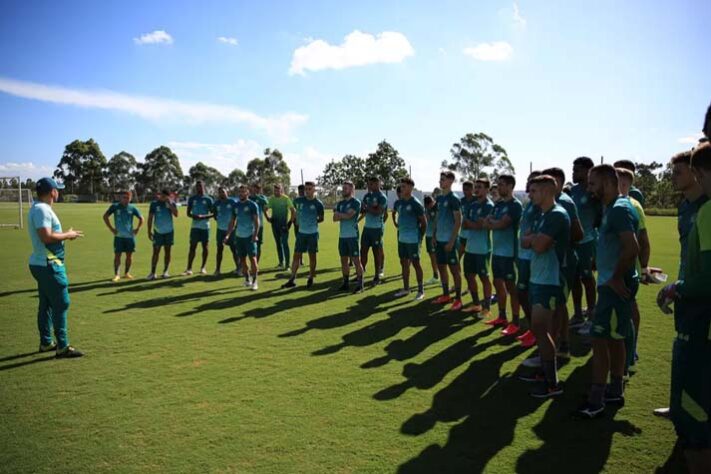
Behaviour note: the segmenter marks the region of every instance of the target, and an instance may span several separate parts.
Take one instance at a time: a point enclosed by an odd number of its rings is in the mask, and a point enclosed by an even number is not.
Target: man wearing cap
[[[130,273],[130,269],[132,262],[132,254],[135,250],[135,235],[139,232],[144,220],[137,208],[130,203],[132,195],[131,191],[122,191],[119,195],[119,201],[112,204],[102,217],[108,229],[114,234],[114,276],[112,281],[116,282],[120,280],[120,268],[121,254],[125,252],[125,273],[124,277],[129,280],[134,278]],[[138,225],[134,230],[132,221],[135,216],[138,220]],[[111,225],[109,218],[112,214],[114,217],[114,226]]]
[[[83,232],[70,229],[66,232],[62,232],[61,223],[52,209],[52,205],[59,195],[58,190],[65,188],[50,178],[42,178],[36,183],[37,200],[30,209],[28,219],[28,229],[33,249],[28,263],[33,278],[37,281],[39,305],[37,322],[40,335],[39,353],[55,350],[57,358],[70,358],[81,357],[83,353],[69,345],[67,326],[67,315],[70,302],[68,290],[68,280],[64,264],[64,241],[83,237]],[[57,342],[52,341],[52,329]]]

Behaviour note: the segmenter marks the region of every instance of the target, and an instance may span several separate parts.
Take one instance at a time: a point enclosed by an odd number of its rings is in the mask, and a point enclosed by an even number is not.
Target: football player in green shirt
[[[436,217],[436,205],[434,196],[425,196],[424,201],[424,205],[426,210],[427,226],[425,237],[425,244],[426,250],[429,256],[433,274],[433,277],[426,281],[425,280],[425,285],[431,285],[439,283],[439,274],[436,256],[435,244],[433,240],[433,230],[434,220]]]
[[[398,252],[402,268],[403,289],[397,292],[395,297],[407,296],[410,292],[409,285],[410,267],[411,263],[415,270],[418,288],[415,300],[420,301],[424,298],[423,271],[420,262],[420,253],[422,238],[425,233],[427,225],[425,210],[421,202],[413,196],[414,182],[410,177],[400,179],[401,196],[393,206],[397,209],[398,237]]]
[[[137,208],[130,203],[132,195],[131,191],[123,191],[119,193],[119,201],[112,204],[102,217],[108,229],[114,234],[114,269],[115,275],[112,280],[116,282],[120,280],[120,274],[121,254],[125,252],[125,273],[124,278],[129,279],[134,279],[130,273],[130,269],[132,262],[132,255],[135,250],[135,236],[139,231],[143,224],[144,220]],[[135,216],[138,220],[138,225],[134,230],[132,221]],[[109,218],[113,214],[115,226],[111,225]]]
[[[636,165],[630,160],[619,160],[614,163],[614,168],[622,168],[626,169],[630,171],[634,174],[636,173]],[[633,185],[630,189],[629,196],[635,199],[644,207],[645,203],[645,197],[641,191]]]
[[[637,289],[638,279],[635,263],[638,257],[639,249],[637,234],[639,227],[639,218],[630,200],[619,194],[619,180],[615,168],[605,163],[590,169],[588,184],[590,192],[603,204],[603,216],[599,230],[596,258],[598,299],[593,317],[592,338],[593,355],[592,364],[592,385],[587,401],[578,409],[578,414],[585,418],[594,418],[603,414],[606,404],[624,405],[624,388],[623,379],[626,367],[626,351],[625,340],[633,330],[632,317],[632,301]],[[611,381],[607,386],[608,375]]]
[[[161,247],[164,247],[164,271],[161,277],[166,278],[170,277],[168,270],[171,259],[171,251],[174,241],[174,233],[173,218],[178,216],[178,210],[167,189],[163,189],[157,199],[151,202],[149,210],[149,214],[147,226],[148,237],[153,243],[153,252],[151,264],[151,272],[146,279],[151,280],[156,279],[156,270]]]
[[[268,200],[266,196],[262,194],[262,187],[260,183],[253,183],[251,187],[249,199],[253,201],[258,205],[259,211],[259,229],[257,247],[257,260],[259,261],[261,257],[263,240],[264,216],[265,211],[268,207]]]
[[[197,244],[201,242],[202,248],[202,262],[200,274],[207,275],[206,266],[209,250],[208,251],[210,221],[214,216],[213,210],[214,200],[209,196],[205,195],[204,183],[197,180],[195,188],[197,193],[188,199],[187,216],[192,219],[190,234],[190,242],[187,269],[183,272],[183,276],[193,275],[192,266],[196,253]]]
[[[658,303],[665,300],[675,301],[675,325],[677,336],[674,342],[672,357],[671,403],[671,418],[682,445],[690,472],[697,473],[711,473],[711,295],[708,290],[711,286],[711,201],[707,201],[699,209],[688,237],[683,279],[663,288],[658,297]],[[707,196],[711,196],[711,144],[705,143],[694,149],[691,159],[691,166],[698,181]]]
[[[226,233],[224,243],[228,244],[232,238],[233,232],[236,234],[234,238],[234,245],[236,253],[242,265],[243,274],[245,278],[244,286],[248,287],[255,292],[258,288],[258,275],[257,246],[259,226],[259,209],[256,203],[249,199],[249,188],[243,184],[238,187],[238,200],[234,202],[232,217]],[[249,261],[251,269],[251,278],[247,263]]]
[[[377,285],[380,281],[383,265],[384,256],[383,247],[384,223],[387,219],[387,195],[381,191],[381,181],[379,177],[372,176],[367,179],[368,192],[363,197],[361,214],[359,220],[366,219],[361,237],[361,261],[364,269],[366,268],[368,259],[368,252],[373,248],[374,264],[374,276],[373,283]]]
[[[295,280],[298,269],[301,264],[303,254],[308,252],[309,258],[309,275],[306,287],[311,288],[313,284],[316,273],[319,233],[318,224],[324,221],[324,207],[322,202],[315,197],[315,182],[307,181],[304,185],[304,196],[297,197],[293,202],[297,215],[297,220],[299,232],[296,237],[294,256],[291,269],[291,275],[289,279],[281,288],[292,288],[296,286]]]
[[[434,300],[434,304],[445,304],[452,303],[450,310],[455,311],[462,310],[461,291],[461,273],[458,252],[458,237],[462,222],[461,201],[454,194],[451,189],[455,179],[455,174],[451,171],[443,171],[440,175],[440,186],[443,193],[437,197],[437,213],[433,229],[433,239],[436,243],[436,254],[440,275],[443,294]],[[453,301],[449,293],[449,280],[448,269],[451,273],[454,281],[455,298]]]
[[[281,184],[275,184],[273,188],[274,194],[268,201],[268,206],[265,211],[264,215],[267,221],[271,223],[273,236],[277,247],[278,262],[278,269],[287,269],[290,260],[289,237],[289,230],[295,220],[295,211],[291,199],[283,193],[283,188]]]
[[[221,271],[221,265],[223,257],[224,246],[227,245],[231,251],[236,268],[234,274],[240,274],[241,265],[236,250],[234,232],[227,238],[227,231],[234,214],[234,210],[236,203],[235,199],[229,197],[226,187],[220,186],[218,189],[218,199],[214,202],[213,209],[214,217],[217,222],[216,241],[217,247],[215,277],[219,276]]]
[[[348,291],[349,287],[349,262],[352,262],[356,270],[357,282],[354,293],[360,293],[364,290],[363,281],[363,271],[360,259],[358,240],[358,218],[361,211],[361,202],[353,196],[354,189],[353,182],[345,181],[342,186],[342,200],[338,202],[334,210],[333,219],[334,222],[339,222],[339,239],[338,246],[341,264],[343,279],[343,284],[339,287],[339,291]]]

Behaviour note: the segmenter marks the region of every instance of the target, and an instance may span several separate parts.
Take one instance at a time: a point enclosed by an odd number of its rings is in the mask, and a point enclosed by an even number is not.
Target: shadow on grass
[[[37,351],[32,351],[34,352],[30,352],[18,354],[10,356],[8,356],[0,357],[0,362],[5,362],[22,358],[28,357],[30,356],[39,354],[39,352]]]
[[[121,285],[134,285],[146,282],[143,280],[128,280],[117,283],[111,281],[108,277],[104,279],[78,283],[71,283],[71,273],[69,276],[70,282],[69,289],[70,293],[75,293],[104,288],[115,287]],[[1,292],[0,294],[0,298],[18,294],[37,293],[36,285],[31,288],[13,291]]]
[[[677,441],[673,447],[665,464],[659,467],[655,470],[655,474],[684,474],[688,472],[688,467],[684,455],[684,451],[681,443],[678,438]]]
[[[221,288],[217,289],[207,290],[202,291],[150,299],[143,300],[130,303],[120,308],[109,309],[103,312],[105,314],[116,313],[134,309],[145,309],[183,303],[189,301],[198,300],[209,297],[230,293],[237,290],[228,288]]]
[[[38,363],[55,360],[55,356],[52,352],[52,355],[44,357],[34,359],[26,361],[13,363],[0,366],[0,371],[4,371]],[[18,355],[3,359],[4,360],[9,360],[16,359],[27,355]],[[31,354],[40,354],[35,352]]]

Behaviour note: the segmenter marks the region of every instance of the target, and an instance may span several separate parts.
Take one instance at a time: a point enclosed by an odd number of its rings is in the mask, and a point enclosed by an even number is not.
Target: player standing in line
[[[646,216],[641,204],[635,199],[629,196],[629,191],[634,182],[634,173],[624,168],[617,168],[620,193],[623,197],[627,197],[632,204],[637,214],[639,222],[637,237],[639,248],[638,258],[635,263],[638,281],[636,287],[638,288],[640,280],[646,285],[649,281],[649,260],[651,253],[650,243],[646,226]],[[626,369],[635,364],[637,358],[636,349],[639,336],[640,322],[640,314],[636,298],[636,291],[632,295],[632,319],[634,331],[628,337],[626,344],[627,355],[626,360]]]
[[[273,189],[275,194],[269,198],[268,203],[265,214],[266,220],[271,223],[273,236],[276,244],[279,264],[277,268],[282,269],[287,269],[290,260],[289,237],[289,229],[295,220],[295,211],[291,199],[283,193],[283,188],[281,184],[275,184]]]
[[[637,214],[630,201],[619,194],[618,176],[614,167],[604,164],[596,166],[590,170],[588,184],[589,190],[603,205],[603,217],[600,225],[596,255],[598,294],[591,333],[593,338],[592,377],[592,386],[587,400],[578,410],[579,415],[586,418],[594,418],[603,414],[606,403],[624,405],[624,377],[626,362],[625,340],[632,329],[632,295],[636,292],[637,278],[635,264],[640,249],[636,237],[639,224]],[[610,375],[610,385],[606,384]]]
[[[452,303],[450,310],[457,311],[462,309],[461,294],[461,274],[458,255],[458,236],[462,221],[461,208],[461,202],[452,192],[452,185],[455,180],[455,174],[451,171],[443,171],[440,175],[440,187],[443,193],[437,197],[437,212],[433,230],[433,239],[436,244],[436,256],[440,275],[443,294],[434,300],[434,304],[445,304]],[[455,291],[454,301],[449,294],[449,279],[448,270],[452,273]]]
[[[459,236],[459,256],[460,262],[464,255],[467,243],[467,239],[471,236],[472,232],[471,228],[466,225],[469,214],[469,210],[476,199],[473,194],[474,192],[474,182],[467,180],[462,183],[463,196],[460,200],[461,204],[462,220],[462,224]]]
[[[565,300],[556,311],[556,324],[559,324],[558,349],[558,357],[569,357],[569,315],[567,305],[567,301],[576,275],[578,258],[575,252],[575,244],[583,238],[584,233],[580,222],[577,208],[572,198],[567,194],[562,192],[565,185],[565,173],[561,168],[553,167],[542,172],[552,176],[556,179],[558,187],[558,193],[556,197],[556,202],[562,206],[569,215],[571,227],[570,232],[571,241],[568,245],[564,267],[565,268],[566,284],[564,288],[564,292]]]
[[[352,262],[355,268],[357,279],[356,287],[353,293],[360,293],[364,290],[363,281],[363,270],[360,259],[358,244],[358,220],[361,209],[361,202],[353,196],[354,188],[352,181],[345,181],[342,186],[342,200],[338,202],[334,211],[333,222],[339,222],[339,237],[338,246],[343,277],[343,284],[339,287],[339,291],[349,291],[349,272],[350,274],[349,262]]]
[[[523,236],[533,232],[535,230],[537,221],[541,214],[540,208],[534,204],[531,195],[531,180],[536,177],[542,174],[540,171],[534,171],[529,174],[527,181],[526,190],[529,196],[529,200],[523,210],[520,225],[520,232],[519,251],[517,264],[518,272],[517,289],[520,305],[528,324],[528,330],[516,338],[524,348],[533,347],[536,343],[536,338],[532,330],[531,309],[529,294],[530,276],[531,272],[530,268],[533,251],[529,248],[523,248]],[[512,331],[517,332],[518,328],[512,328],[507,332],[508,327],[502,331],[509,333]]]
[[[56,358],[74,358],[83,356],[82,352],[69,345],[67,318],[70,301],[68,288],[69,284],[64,263],[65,259],[64,244],[65,240],[73,240],[84,235],[82,231],[70,229],[66,232],[62,232],[61,223],[51,207],[59,196],[58,190],[63,189],[64,185],[58,184],[51,178],[44,177],[36,182],[37,199],[29,211],[27,225],[33,251],[29,259],[29,269],[37,283],[39,304],[37,315],[37,322],[40,338],[39,353],[55,351]],[[56,343],[52,339],[53,331]]]
[[[395,293],[395,297],[403,297],[410,293],[409,283],[410,269],[410,263],[415,268],[418,289],[415,300],[419,301],[424,299],[423,272],[420,261],[420,251],[422,238],[427,228],[427,222],[424,207],[420,201],[412,195],[415,183],[410,177],[400,179],[401,194],[399,199],[395,202],[394,207],[397,211],[398,219],[398,254],[401,262],[402,270],[403,289]]]
[[[234,199],[228,196],[227,189],[221,185],[218,189],[218,197],[213,206],[213,212],[217,222],[216,241],[217,247],[215,277],[220,275],[224,246],[227,245],[232,253],[236,269],[234,273],[237,274],[240,266],[240,261],[237,256],[235,245],[234,233],[230,233],[229,238],[227,235],[231,221],[234,215],[234,210],[236,203]]]
[[[492,214],[487,217],[486,227],[492,231],[493,250],[492,263],[492,270],[499,309],[498,317],[484,322],[489,325],[506,327],[509,323],[506,316],[507,297],[511,298],[512,322],[515,326],[519,327],[520,309],[516,287],[516,278],[515,263],[518,251],[519,232],[519,225],[522,212],[522,206],[519,200],[512,195],[515,185],[515,178],[511,175],[501,175],[498,179],[498,193],[500,200],[495,204]]]
[[[425,196],[424,200],[424,204],[426,212],[427,223],[427,227],[425,235],[425,245],[427,253],[428,253],[433,273],[433,277],[426,281],[425,280],[425,285],[431,285],[439,283],[439,274],[437,265],[435,244],[432,237],[433,233],[434,220],[436,217],[436,204],[434,198],[431,196]]]
[[[292,288],[296,286],[295,280],[299,266],[302,261],[302,255],[307,252],[309,256],[309,274],[306,287],[311,288],[313,284],[316,273],[319,233],[318,224],[324,221],[324,206],[322,202],[315,197],[315,183],[308,181],[304,184],[304,190],[305,196],[296,198],[293,203],[296,210],[299,231],[296,237],[294,255],[291,270],[291,275],[288,281],[281,288]]]
[[[266,196],[262,194],[262,187],[260,183],[253,183],[251,187],[249,199],[256,203],[259,209],[259,227],[257,247],[257,261],[259,262],[261,257],[263,241],[264,215],[265,209],[268,209],[268,200]],[[241,277],[241,264],[238,266],[239,274]]]
[[[147,277],[148,281],[156,279],[156,270],[161,247],[164,247],[164,271],[161,278],[167,278],[170,276],[168,272],[171,259],[171,250],[174,243],[174,233],[173,218],[178,216],[178,211],[177,207],[171,198],[170,193],[167,189],[163,189],[160,194],[158,199],[151,202],[149,209],[148,223],[147,224],[148,237],[153,243],[153,251],[151,263],[151,272]]]
[[[386,194],[381,191],[381,181],[379,177],[373,176],[367,178],[368,193],[363,196],[361,213],[359,219],[365,219],[360,246],[361,261],[364,271],[367,265],[368,257],[368,252],[372,248],[374,260],[374,275],[373,284],[379,284],[381,280],[381,276],[384,259],[383,243],[384,235],[384,223],[387,218],[387,212],[388,206]]]
[[[701,206],[709,200],[708,196],[704,194],[704,190],[696,179],[690,165],[692,151],[686,151],[676,155],[671,159],[672,169],[672,183],[675,190],[683,193],[684,198],[679,205],[677,223],[680,246],[680,261],[678,273],[678,280],[685,281],[688,258],[688,237],[696,220],[697,213]],[[669,407],[654,409],[654,415],[669,417]],[[674,305],[675,313],[679,312],[681,305]]]
[[[295,215],[293,223],[293,227],[295,239],[298,235],[299,231],[299,222],[297,217]],[[305,197],[305,184],[301,184],[297,186],[297,197]],[[299,265],[303,265],[303,258],[300,258]],[[289,262],[285,262],[288,267]],[[293,205],[293,200],[292,203]]]
[[[657,300],[675,300],[675,327],[677,332],[672,355],[671,402],[671,418],[682,446],[691,473],[711,473],[711,336],[711,297],[709,293],[711,286],[711,202],[707,201],[700,207],[688,236],[683,279],[661,289]],[[691,157],[691,166],[697,179],[707,197],[711,195],[711,144],[705,143],[695,149]],[[704,130],[708,131],[711,112],[711,107]]]
[[[614,168],[622,168],[626,169],[630,171],[634,174],[636,173],[636,165],[630,160],[619,160],[614,163]],[[635,199],[644,207],[645,203],[645,197],[641,191],[633,185],[630,189],[629,196]]]
[[[490,316],[490,310],[492,287],[489,275],[489,262],[491,255],[490,231],[485,225],[488,217],[493,212],[494,203],[488,198],[490,182],[483,177],[474,181],[474,201],[468,208],[468,215],[463,221],[463,225],[470,231],[465,249],[464,262],[464,272],[473,301],[473,305],[466,307],[461,311],[476,313],[483,318]],[[482,283],[483,298],[479,299],[476,279],[477,275]]]
[[[204,183],[199,180],[195,186],[196,194],[190,197],[188,201],[187,216],[192,219],[190,234],[190,242],[187,267],[182,276],[189,276],[193,274],[192,267],[195,256],[198,243],[202,244],[202,262],[200,274],[207,275],[206,266],[209,250],[208,251],[210,219],[214,216],[212,212],[214,202],[212,198],[204,194]]]
[[[594,166],[593,160],[588,157],[580,157],[574,160],[572,178],[575,184],[570,190],[570,195],[576,206],[584,237],[574,246],[577,257],[577,266],[571,290],[573,298],[574,312],[570,322],[570,328],[578,328],[581,335],[589,334],[591,328],[596,298],[596,288],[593,270],[597,240],[597,227],[601,218],[601,204],[591,196],[587,189],[588,173]],[[584,313],[582,308],[583,290],[587,301],[587,309]]]
[[[555,201],[558,188],[555,177],[546,174],[533,178],[530,182],[530,194],[533,204],[541,210],[541,214],[535,222],[535,227],[531,229],[522,238],[522,247],[532,250],[530,266],[529,296],[532,310],[532,328],[540,354],[540,368],[532,375],[524,375],[520,377],[523,381],[542,382],[541,386],[530,394],[535,398],[546,398],[559,395],[563,392],[557,374],[556,345],[556,326],[554,322],[556,309],[566,300],[563,291],[565,281],[564,268],[565,256],[570,240],[570,218],[562,206]]]
[[[235,202],[233,207],[234,213],[229,225],[225,238],[225,245],[230,241],[233,231],[237,234],[234,240],[234,244],[237,255],[242,263],[242,269],[245,280],[244,286],[248,287],[255,292],[258,288],[258,275],[257,246],[259,227],[259,209],[256,203],[249,199],[249,188],[243,184],[238,187],[239,199]],[[248,259],[250,264],[250,269],[248,269],[247,263]]]
[[[115,275],[111,281],[117,282],[121,279],[120,274],[121,254],[125,252],[125,271],[124,278],[131,280],[133,277],[130,273],[130,269],[132,262],[132,255],[135,251],[135,236],[139,231],[144,221],[143,217],[135,206],[130,203],[132,195],[131,191],[123,191],[119,193],[119,201],[112,204],[102,217],[108,229],[114,234],[114,271]],[[138,225],[134,230],[132,221],[135,216],[138,220]],[[111,225],[109,218],[113,213],[114,217],[114,226]]]

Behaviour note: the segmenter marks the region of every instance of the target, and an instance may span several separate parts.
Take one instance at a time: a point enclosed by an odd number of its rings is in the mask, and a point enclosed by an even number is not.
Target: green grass
[[[64,226],[85,230],[85,239],[67,244],[67,267],[71,283],[70,332],[72,343],[89,354],[83,359],[57,362],[47,355],[32,353],[37,349],[35,285],[26,266],[30,247],[26,230],[0,230],[0,255],[4,270],[0,283],[0,472],[149,472],[164,471],[273,472],[552,472],[651,472],[668,461],[675,439],[671,423],[650,416],[653,408],[667,405],[673,324],[653,304],[658,287],[641,288],[642,329],[638,370],[627,389],[627,406],[603,419],[584,423],[569,417],[590,382],[589,350],[578,341],[573,359],[560,370],[566,391],[558,400],[540,402],[527,397],[528,386],[511,376],[528,353],[471,318],[440,311],[427,301],[420,303],[390,297],[399,286],[393,228],[387,229],[387,284],[357,296],[339,296],[331,290],[340,283],[335,240],[337,229],[331,222],[322,225],[320,270],[314,290],[279,291],[283,278],[272,270],[276,263],[271,235],[267,235],[260,288],[255,294],[241,287],[241,278],[174,277],[168,280],[111,283],[112,237],[100,221],[104,205],[75,204],[55,206]],[[659,217],[649,219],[653,249],[652,263],[675,277],[678,251],[674,219]],[[178,219],[172,274],[184,270],[186,258],[187,218]],[[142,231],[132,273],[141,278],[149,272],[150,244]],[[214,269],[213,249],[208,269]]]

